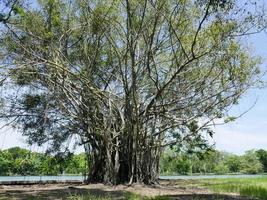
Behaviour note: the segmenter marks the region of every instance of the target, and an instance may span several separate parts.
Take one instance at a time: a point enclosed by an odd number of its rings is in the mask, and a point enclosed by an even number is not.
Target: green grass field
[[[264,178],[238,178],[218,179],[205,179],[197,181],[196,185],[208,188],[218,193],[237,193],[241,195],[242,196],[255,197],[260,199],[267,200],[267,177],[262,177]]]

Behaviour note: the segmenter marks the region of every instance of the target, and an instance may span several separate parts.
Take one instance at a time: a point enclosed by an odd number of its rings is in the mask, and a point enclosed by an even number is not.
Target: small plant
[[[106,196],[98,196],[90,194],[86,194],[88,195],[75,195],[68,197],[68,200],[112,200],[110,197]]]
[[[267,189],[259,186],[248,186],[246,187],[240,188],[240,195],[247,196],[256,197],[260,199],[267,199]]]
[[[125,200],[140,200],[144,198],[140,195],[128,192],[126,194],[125,192],[124,199]]]
[[[128,192],[124,194],[123,200],[171,200],[167,197],[162,196],[150,197],[146,197],[136,194]],[[112,198],[107,196],[98,196],[90,194],[86,194],[88,195],[77,195],[71,196],[67,199],[70,200],[112,200]]]

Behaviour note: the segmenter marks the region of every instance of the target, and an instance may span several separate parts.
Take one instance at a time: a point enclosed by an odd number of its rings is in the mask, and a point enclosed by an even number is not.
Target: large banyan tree
[[[227,117],[227,111],[251,85],[255,85],[260,74],[258,58],[252,55],[242,43],[242,36],[254,33],[265,27],[265,22],[259,5],[250,1],[217,0],[43,0],[26,2],[11,0],[4,5],[0,15],[1,27],[0,60],[1,106],[1,119],[5,119],[8,124],[16,126],[26,136],[29,144],[48,145],[50,150],[56,151],[64,149],[75,137],[77,144],[84,146],[90,166],[89,171],[89,181],[110,183],[114,184],[140,182],[150,184],[157,181],[159,169],[159,158],[164,147],[174,145],[191,148],[195,146],[205,148],[207,136],[213,134],[211,127],[219,118],[230,122],[233,117]]]

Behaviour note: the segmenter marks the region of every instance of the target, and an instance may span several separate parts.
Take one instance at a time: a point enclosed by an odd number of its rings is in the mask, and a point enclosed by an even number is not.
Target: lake
[[[9,182],[42,182],[55,181],[59,182],[70,181],[82,181],[84,180],[84,176],[78,175],[62,175],[58,176],[0,176],[0,183]]]
[[[62,175],[58,176],[0,176],[0,183],[11,182],[44,182],[55,181],[59,182],[76,181],[82,181],[84,180],[84,176],[78,175]],[[267,177],[267,175],[195,175],[191,176],[161,176],[158,178],[163,179],[173,179],[171,180],[180,179],[186,180],[193,179],[198,179],[227,178],[254,178]]]

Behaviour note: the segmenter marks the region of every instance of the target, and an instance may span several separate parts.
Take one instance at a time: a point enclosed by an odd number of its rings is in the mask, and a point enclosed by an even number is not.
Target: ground
[[[126,193],[133,193],[149,197],[162,196],[169,197],[169,199],[182,199],[186,200],[193,199],[191,200],[208,199],[220,200],[227,199],[225,200],[238,199],[252,199],[250,198],[241,197],[238,195],[233,193],[231,194],[217,194],[206,188],[200,186],[196,186],[188,182],[182,181],[161,181],[160,185],[152,186],[147,186],[139,184],[134,185],[130,186],[125,185],[113,186],[108,186],[101,184],[92,184],[88,185],[78,184],[53,184],[31,185],[18,185],[14,186],[0,185],[0,199],[2,200],[6,199],[11,200],[42,200],[40,199],[57,200],[70,199],[70,197],[77,196],[92,194],[98,196],[107,196],[111,199],[128,199],[125,196]]]

